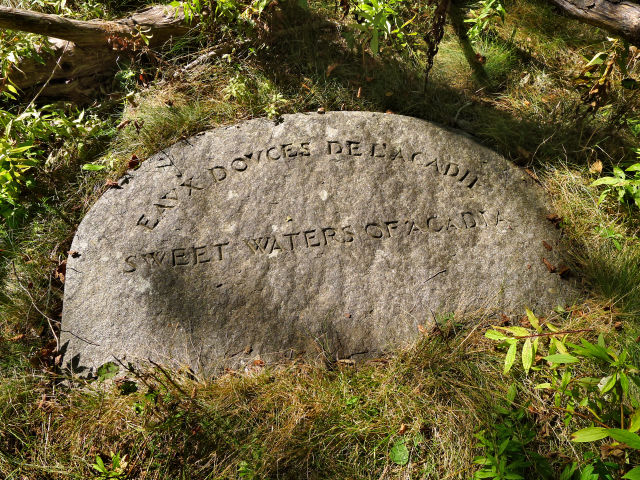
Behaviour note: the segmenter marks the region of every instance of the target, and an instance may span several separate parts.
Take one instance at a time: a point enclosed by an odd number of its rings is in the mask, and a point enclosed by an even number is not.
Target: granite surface
[[[361,359],[410,342],[418,336],[418,324],[427,327],[441,314],[474,312],[522,313],[525,306],[541,312],[570,300],[576,293],[569,283],[544,265],[543,258],[555,267],[561,263],[560,233],[546,217],[550,213],[544,191],[530,176],[462,133],[401,115],[360,112],[332,112],[285,115],[280,124],[263,118],[205,132],[183,141],[151,157],[98,199],[78,228],[68,261],[61,336],[67,365],[85,373],[116,357],[127,363],[146,360],[189,367],[200,372],[213,372],[222,367],[237,368],[261,358],[269,363],[298,356]]]

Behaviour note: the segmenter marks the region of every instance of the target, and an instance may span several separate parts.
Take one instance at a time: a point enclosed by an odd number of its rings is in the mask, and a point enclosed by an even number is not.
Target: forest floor
[[[629,471],[640,463],[640,335],[640,208],[633,201],[633,185],[620,182],[640,178],[640,172],[625,169],[640,162],[640,89],[631,81],[640,74],[640,52],[594,28],[563,17],[542,0],[508,0],[505,21],[493,18],[490,30],[468,40],[449,21],[425,91],[423,54],[382,43],[374,56],[370,43],[351,49],[343,32],[354,31],[355,20],[333,4],[311,1],[305,10],[282,3],[224,1],[216,20],[156,52],[132,52],[101,99],[81,109],[61,102],[43,104],[7,90],[0,106],[3,152],[28,157],[28,168],[3,186],[0,231],[0,477],[10,479],[215,479],[222,478],[405,479],[533,478],[586,479],[640,478]],[[61,368],[56,342],[62,311],[64,264],[77,224],[98,197],[131,166],[188,135],[245,119],[319,110],[392,111],[464,130],[538,179],[552,199],[569,253],[572,274],[584,289],[583,301],[567,308],[510,318],[440,318],[440,330],[424,335],[414,346],[368,363],[262,365],[203,379],[189,371],[148,367],[115,374],[116,366],[105,366],[94,379],[70,378]],[[84,17],[116,17],[141,6],[142,2],[76,2],[11,0],[12,5]],[[37,37],[1,32],[0,74],[14,55],[28,55]],[[599,178],[615,176],[611,186],[591,184]]]

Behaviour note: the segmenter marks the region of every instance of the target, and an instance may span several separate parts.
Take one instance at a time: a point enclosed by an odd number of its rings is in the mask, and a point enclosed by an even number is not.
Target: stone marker
[[[79,225],[68,261],[61,337],[67,366],[94,368],[116,357],[126,362],[144,360],[189,366],[200,372],[212,372],[223,366],[239,367],[260,358],[273,361],[299,356],[358,359],[416,340],[419,325],[429,326],[439,314],[485,312],[523,314],[525,306],[544,311],[572,298],[574,290],[552,268],[559,265],[558,248],[559,232],[549,220],[542,189],[525,173],[463,134],[416,119],[390,114],[358,112],[286,115],[281,123],[259,119],[202,133],[156,154],[120,181],[121,188],[107,190]]]

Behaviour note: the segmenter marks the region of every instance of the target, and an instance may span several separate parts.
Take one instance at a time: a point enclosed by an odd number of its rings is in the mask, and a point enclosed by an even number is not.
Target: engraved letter
[[[180,185],[180,186],[185,187],[188,189],[188,196],[191,196],[193,190],[201,190],[204,188],[193,185],[192,180],[193,182],[193,177],[191,177]]]
[[[299,151],[299,155],[302,156],[308,156],[310,155],[309,144],[310,146],[309,142],[301,142],[301,146]]]
[[[240,158],[235,158],[231,163],[231,167],[235,170],[239,172],[246,170],[248,166],[244,159]]]
[[[261,153],[262,155],[263,150],[257,150],[257,154],[255,158],[255,161],[258,162],[260,161]],[[244,154],[245,158],[249,160],[253,158],[253,152],[247,154]]]
[[[397,148],[399,149],[393,153],[391,157],[391,160],[394,161],[398,158],[399,158],[403,161],[405,161],[405,158],[402,152],[402,150],[401,148]],[[417,155],[416,153],[413,158],[412,156],[412,160],[414,159],[415,155]]]
[[[324,227],[326,228],[322,228],[322,232],[324,240],[324,244],[327,245],[328,243],[327,237],[330,237],[337,241],[335,237],[336,233],[335,229],[331,227]]]
[[[486,212],[481,210],[478,212],[481,214],[483,221],[484,219],[485,227],[488,227],[488,223],[486,218],[485,215]]]
[[[202,258],[206,255],[206,246],[201,246],[199,247],[193,247],[194,263],[195,264],[202,263],[206,263],[210,261],[211,259],[210,257],[206,258]]]
[[[137,221],[137,225],[140,225],[152,231],[159,222],[159,219],[151,220],[143,214]]]
[[[285,157],[294,157],[298,155],[297,149],[290,144],[290,143],[288,144],[283,144],[282,147],[282,155]]]
[[[159,203],[154,203],[160,216],[165,213],[165,210],[176,207],[177,202],[178,198],[176,188],[175,188],[163,195],[158,201]],[[175,200],[175,202],[170,201],[166,202],[169,200]]]
[[[341,227],[341,229],[346,238],[343,241],[343,243],[348,243],[353,242],[355,233],[349,229],[351,229],[351,225]]]
[[[466,228],[472,228],[477,226],[476,221],[474,216],[472,213],[467,211],[468,212],[463,212],[461,215]]]
[[[270,147],[266,152],[266,154],[269,159],[276,160],[281,158],[281,156],[280,149],[279,149],[276,147]],[[278,156],[273,156],[272,157],[271,152],[276,152]]]
[[[125,258],[125,263],[130,266],[128,267],[124,267],[124,272],[126,273],[130,273],[136,270],[137,266],[133,261],[136,257],[136,255],[131,255]]]
[[[375,143],[373,143],[371,149],[371,156],[381,158],[385,157],[386,153],[385,154],[386,148],[386,143],[381,143],[382,147],[381,149],[375,148],[381,144]],[[383,150],[381,151],[378,150]]]
[[[274,235],[270,250],[269,249],[269,254],[273,253],[274,250],[283,250],[276,238],[275,235]]]
[[[437,215],[435,216],[429,217],[427,221],[427,228],[430,230],[437,232],[441,231],[443,227],[442,225],[438,226],[437,228],[435,227],[432,228],[431,224],[432,220],[436,220],[437,219]]]
[[[166,254],[166,251],[155,251],[157,252],[153,252],[150,254],[154,264],[158,266],[160,266]]]
[[[454,163],[449,163],[445,172],[448,175],[453,177],[457,176],[460,171],[458,164]]]
[[[218,183],[224,180],[227,176],[226,170],[225,168],[220,166],[215,166],[217,167],[210,168],[208,169],[216,182]]]
[[[222,243],[214,244],[213,247],[218,249],[217,250],[218,256],[218,260],[222,260],[223,258],[223,254],[222,247],[230,244],[228,243],[230,242],[224,242]]]
[[[458,229],[459,227],[455,223],[451,217],[449,217],[447,223],[446,230],[454,229]]]
[[[322,245],[321,244],[318,240],[317,243],[310,243],[317,239],[316,234],[316,230],[314,229],[312,230],[304,231],[304,236],[307,247],[314,247]]]
[[[409,229],[407,235],[408,236],[409,236],[415,231],[419,233],[423,233],[419,226],[415,224],[416,223],[412,221],[408,221],[405,223],[409,224]]]
[[[393,231],[391,230],[396,230],[398,227],[398,221],[385,221],[384,223],[387,228],[387,232],[389,237],[393,236],[392,235],[391,232]]]
[[[182,266],[189,265],[190,261],[187,255],[187,250],[183,248],[177,248],[172,250],[172,262],[173,266]]]
[[[182,172],[180,170],[169,156],[163,152],[161,152],[165,157],[165,160],[169,161],[168,162],[168,163],[161,165],[156,165],[156,168],[159,168],[172,167],[176,170],[176,174],[177,178],[182,176]]]
[[[295,233],[283,234],[283,236],[288,238],[290,247],[291,252],[292,251],[294,250],[294,246],[293,237],[294,237],[300,234],[300,232],[293,232]]]
[[[251,249],[254,254],[261,253],[265,253],[267,246],[269,242],[270,238],[269,236],[265,237],[259,237],[256,239],[245,239],[245,244]]]
[[[467,186],[467,187],[471,189],[476,183],[478,179],[478,177],[474,175],[471,176],[474,178],[472,178]],[[465,173],[458,178],[457,180],[458,182],[462,182],[466,179],[470,172],[468,169],[465,169]]]
[[[357,141],[353,141],[347,140],[346,144],[347,146],[348,155],[357,156],[362,156],[362,152],[359,152],[360,144],[361,142]]]
[[[337,141],[328,141],[327,144],[327,154],[331,155],[334,154],[338,154],[342,153],[342,145]],[[337,151],[333,151],[333,144],[337,147]]]
[[[365,232],[370,236],[373,238],[382,238],[384,234],[383,231],[377,223],[368,223],[365,228]]]

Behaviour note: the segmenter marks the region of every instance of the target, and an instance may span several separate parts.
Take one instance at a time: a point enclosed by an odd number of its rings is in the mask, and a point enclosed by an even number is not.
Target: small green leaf
[[[542,329],[539,324],[539,321],[532,311],[530,309],[526,308],[526,313],[529,321],[532,326],[540,333],[542,332]]]
[[[511,384],[507,392],[507,399],[511,404],[514,401],[517,394],[517,387],[516,383],[512,383],[514,384]]]
[[[530,338],[527,338],[524,343],[522,350],[522,361],[525,373],[529,374],[528,373],[533,364],[533,349],[532,344]]]
[[[599,440],[605,438],[609,435],[608,429],[601,427],[588,427],[574,432],[571,436],[573,442],[591,442]]]
[[[119,370],[119,366],[112,362],[108,362],[97,368],[96,373],[99,381],[103,381],[112,378],[116,376]]]
[[[627,375],[624,372],[620,371],[619,374],[620,385],[622,389],[623,395],[628,395],[629,384],[629,380]]]
[[[612,389],[615,385],[617,380],[617,375],[615,372],[614,374],[606,377],[603,377],[599,383],[598,387],[599,387],[600,391],[602,394],[606,393]]]
[[[552,337],[552,344],[556,347],[557,351],[563,354],[568,354],[568,352],[565,346],[561,341],[554,337]]]
[[[640,467],[635,467],[624,475],[622,478],[624,479],[631,480],[640,480]]]
[[[401,440],[396,441],[390,451],[389,455],[389,459],[394,463],[398,465],[402,466],[406,465],[409,461],[409,451],[405,443],[404,439],[399,439]]]
[[[511,327],[495,327],[506,331],[515,334],[513,335],[520,336],[524,337],[532,335],[530,331],[522,327],[513,326]]]
[[[89,164],[85,164],[82,166],[82,170],[91,171],[98,171],[103,170],[107,166],[88,163]]]
[[[627,430],[612,428],[606,429],[609,436],[620,442],[625,444],[632,448],[640,450],[640,436]]]
[[[618,185],[622,182],[620,178],[612,177],[603,177],[591,183],[591,186],[610,185]]]
[[[500,341],[504,340],[508,337],[502,333],[495,330],[489,330],[485,333],[485,337],[494,340]]]
[[[516,358],[517,344],[517,340],[512,340],[506,355],[505,360],[503,374],[506,375],[514,364]]]
[[[552,384],[550,383],[540,383],[535,386],[535,389],[549,389],[553,388]]]
[[[569,354],[556,354],[542,357],[549,362],[558,364],[565,363],[575,363],[579,361],[578,358]]]
[[[379,45],[379,36],[378,31],[374,29],[370,43],[370,47],[373,54],[375,55],[378,53]]]
[[[631,415],[630,420],[630,422],[628,428],[629,431],[634,432],[640,430],[640,408],[639,408]]]
[[[603,64],[605,60],[608,56],[607,52],[598,52],[587,64],[586,67]]]

